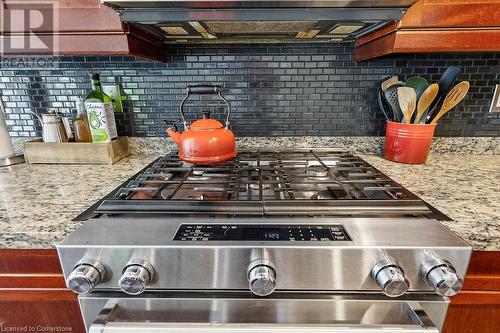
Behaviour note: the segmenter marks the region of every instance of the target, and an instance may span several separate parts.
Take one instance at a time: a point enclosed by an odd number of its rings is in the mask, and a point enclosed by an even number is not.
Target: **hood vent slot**
[[[353,33],[363,28],[364,26],[365,25],[353,24],[340,24],[335,27],[329,32],[330,34],[343,35],[348,35]]]
[[[161,27],[161,29],[170,35],[188,35],[189,33],[181,27],[177,26],[164,26],[166,27]]]

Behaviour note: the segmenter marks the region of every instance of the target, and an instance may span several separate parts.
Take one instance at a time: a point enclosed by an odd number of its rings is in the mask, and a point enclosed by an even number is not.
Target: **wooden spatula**
[[[384,92],[388,89],[387,88],[393,85],[398,83],[399,81],[399,80],[398,76],[393,76],[387,80],[383,82],[382,81],[381,87],[383,92]]]
[[[439,84],[435,83],[429,86],[422,94],[418,100],[417,111],[417,113],[414,122],[416,124],[418,124],[421,118],[426,112],[436,97],[438,93],[439,89]]]
[[[431,124],[435,124],[441,117],[461,102],[467,93],[469,89],[470,85],[468,81],[463,81],[454,86],[446,96],[442,106],[438,114],[432,119]]]
[[[410,124],[411,122],[411,118],[415,110],[416,104],[416,93],[414,89],[410,87],[400,87],[397,89],[398,99],[399,105],[404,116],[402,123],[403,122]]]

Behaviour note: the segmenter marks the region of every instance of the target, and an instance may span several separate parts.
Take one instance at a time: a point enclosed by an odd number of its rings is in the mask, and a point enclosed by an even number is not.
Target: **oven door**
[[[101,292],[79,297],[81,306],[88,333],[149,333],[153,332],[172,333],[220,333],[305,332],[309,333],[330,332],[343,333],[406,332],[431,332],[438,333],[444,320],[449,300],[438,296],[422,294],[395,299],[391,299],[378,295],[345,294],[341,295],[294,294],[279,294],[263,298],[258,298],[243,294],[232,294],[184,293],[180,294],[148,292],[140,296],[126,297],[119,293]]]

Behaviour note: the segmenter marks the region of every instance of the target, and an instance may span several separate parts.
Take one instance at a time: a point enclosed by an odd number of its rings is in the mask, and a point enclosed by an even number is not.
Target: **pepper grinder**
[[[3,102],[2,95],[0,95],[0,167],[8,166],[16,164],[23,163],[25,160],[23,155],[16,155],[7,127],[5,119],[5,110]]]

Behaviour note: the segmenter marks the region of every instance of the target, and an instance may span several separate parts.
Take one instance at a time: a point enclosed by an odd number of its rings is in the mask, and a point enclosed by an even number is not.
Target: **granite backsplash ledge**
[[[358,154],[375,154],[379,155],[383,154],[384,137],[325,137],[301,136],[299,137],[241,137],[237,138],[237,146],[241,149],[264,148],[291,148],[328,147],[343,148]],[[500,154],[500,137],[435,137],[433,143],[431,152],[435,154],[449,155],[462,154],[491,155],[496,155]],[[131,137],[129,141],[131,153],[136,154],[159,155],[164,154],[176,147],[172,140],[166,137]]]
[[[371,154],[382,155],[384,142],[384,137],[329,137],[302,136],[298,137],[237,137],[237,144],[239,149],[266,148],[291,148],[328,147],[343,148],[358,154]],[[500,137],[435,137],[433,143],[431,150],[432,154],[449,155],[469,154],[476,155],[500,155]],[[129,137],[130,154],[157,155],[165,154],[176,147],[172,140],[167,137]],[[22,153],[23,142],[32,138],[11,138],[18,153]]]

